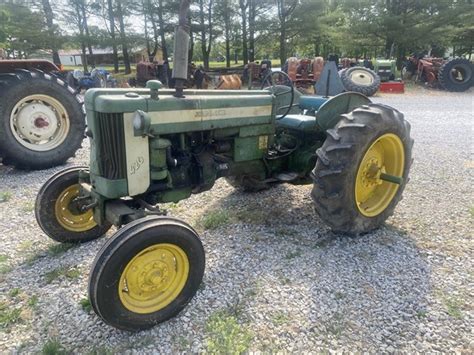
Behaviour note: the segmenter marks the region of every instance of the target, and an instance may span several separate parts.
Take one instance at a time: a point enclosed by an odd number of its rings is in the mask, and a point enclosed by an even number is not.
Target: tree
[[[56,31],[56,27],[53,22],[54,14],[49,0],[42,0],[41,2],[44,15],[46,22],[47,27],[51,42],[51,46],[53,61],[56,65],[61,65],[58,50],[58,40],[57,42],[58,37]]]
[[[120,34],[122,50],[125,69],[125,74],[130,74],[131,72],[131,67],[126,36],[125,29],[124,13],[124,9],[122,5],[123,0],[116,0],[116,13],[119,23]]]
[[[199,10],[200,39],[204,67],[207,71],[209,68],[209,56],[211,49],[213,38],[213,20],[212,22],[213,14],[212,10],[213,6],[213,0],[198,0]]]

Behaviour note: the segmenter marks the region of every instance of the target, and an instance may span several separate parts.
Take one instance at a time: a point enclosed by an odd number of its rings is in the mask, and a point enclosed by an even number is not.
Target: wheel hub
[[[373,79],[371,75],[367,75],[366,72],[365,72],[361,70],[354,70],[352,73],[351,78],[353,82],[359,85],[365,85],[367,86],[372,84],[374,80]]]
[[[355,200],[359,211],[364,215],[368,217],[373,217],[378,215],[386,209],[396,194],[399,185],[403,175],[405,156],[403,144],[397,135],[389,133],[381,136],[369,147],[362,159],[357,173],[355,185]]]
[[[119,297],[124,307],[133,312],[145,314],[155,312],[165,307],[173,301],[183,289],[188,277],[189,269],[189,262],[186,254],[181,248],[173,244],[164,243],[151,246],[143,250],[134,257],[126,266],[121,276],[119,283]]]
[[[84,232],[92,229],[97,225],[93,217],[93,210],[88,210],[82,213],[78,208],[76,200],[79,195],[80,189],[80,185],[76,184],[65,189],[58,197],[55,204],[55,215],[58,222],[65,229],[72,232]]]
[[[38,144],[42,142],[47,141],[54,137],[56,131],[60,125],[55,113],[51,108],[39,102],[31,102],[21,107],[16,117],[16,126],[18,134],[32,143]]]
[[[54,98],[47,95],[38,94],[25,97],[18,101],[11,112],[10,119],[10,123],[11,131],[16,140],[22,145],[27,148],[34,151],[47,151],[55,148],[64,142],[69,131],[70,125],[67,111],[61,102]]]

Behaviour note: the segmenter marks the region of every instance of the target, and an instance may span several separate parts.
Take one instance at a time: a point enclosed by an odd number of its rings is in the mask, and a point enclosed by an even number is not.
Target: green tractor
[[[402,195],[409,174],[413,141],[410,137],[410,125],[397,110],[381,104],[373,104],[365,96],[355,93],[345,93],[330,99],[316,96],[299,96],[292,86],[271,85],[268,89],[243,91],[205,90],[182,90],[186,78],[188,33],[186,15],[190,1],[183,1],[179,25],[176,32],[174,72],[176,90],[162,89],[157,81],[148,82],[146,89],[94,89],[87,92],[85,100],[88,122],[87,134],[91,142],[90,166],[68,168],[51,177],[39,191],[35,210],[38,223],[48,236],[59,242],[81,243],[101,237],[114,225],[120,229],[103,245],[93,264],[89,281],[89,296],[93,309],[106,323],[123,330],[137,330],[149,328],[178,314],[194,296],[202,280],[205,264],[204,250],[198,235],[191,225],[166,215],[158,207],[161,203],[176,202],[212,188],[217,179],[224,178],[235,187],[253,191],[264,189],[280,183],[299,184],[313,184],[312,195],[316,212],[336,232],[355,234],[365,233],[379,227],[393,212]]]
[[[385,82],[393,80],[395,80],[396,66],[396,60],[388,59],[376,59],[374,63],[374,70],[379,76],[381,80],[381,82]]]

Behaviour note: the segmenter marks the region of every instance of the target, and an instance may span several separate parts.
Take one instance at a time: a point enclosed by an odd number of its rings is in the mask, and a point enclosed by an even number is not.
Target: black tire
[[[93,309],[106,323],[122,330],[135,331],[150,328],[175,316],[188,304],[198,290],[203,277],[205,265],[205,253],[201,242],[196,232],[187,224],[174,218],[152,216],[154,217],[146,217],[130,223],[121,229],[110,239],[106,243],[99,252],[93,264],[89,279],[89,296]],[[167,305],[157,311],[148,313],[139,313],[129,310],[123,303],[118,292],[120,280],[122,274],[131,260],[147,248],[162,243],[167,243],[178,247],[185,253],[189,263],[189,271],[183,287],[174,299]]]
[[[85,231],[75,231],[66,229],[60,222],[60,218],[56,212],[56,204],[62,193],[68,188],[74,185],[78,184],[79,171],[89,169],[86,167],[71,167],[63,170],[53,175],[40,189],[36,199],[35,208],[35,214],[37,222],[46,235],[56,241],[64,243],[82,243],[96,239],[104,235],[110,228],[112,224],[108,223],[102,225],[96,225]]]
[[[456,58],[449,61],[442,66],[438,74],[438,80],[441,86],[446,90],[454,92],[462,92],[467,90],[474,85],[474,77],[473,73],[474,69],[474,65],[468,60],[463,58]]]
[[[85,115],[82,108],[83,104],[82,100],[66,82],[52,74],[47,74],[37,71],[18,70],[14,75],[8,74],[3,76],[0,93],[0,148],[6,161],[18,168],[29,169],[45,169],[65,163],[68,158],[72,157],[81,146],[85,129]],[[60,116],[62,121],[69,123],[69,127],[58,133],[59,138],[57,144],[43,150],[37,149],[25,139],[20,138],[20,134],[15,135],[16,129],[11,126],[11,114],[18,102],[31,95],[42,95],[59,102],[67,113],[67,117]],[[25,105],[32,105],[30,102]],[[61,125],[57,125],[59,130]]]
[[[412,161],[412,152],[413,140],[410,136],[410,124],[406,121],[401,113],[391,107],[379,104],[370,104],[357,109],[341,117],[335,128],[328,130],[327,138],[322,147],[317,150],[318,159],[312,174],[314,185],[312,194],[317,214],[336,232],[355,234],[365,233],[380,227],[393,212],[403,193]],[[386,208],[377,215],[368,217],[360,212],[356,202],[355,192],[357,172],[364,156],[370,146],[382,136],[391,133],[396,135],[402,143],[405,156],[402,178],[403,182],[398,188]]]
[[[381,80],[379,76],[372,70],[367,68],[361,67],[352,67],[343,70],[339,72],[344,88],[348,91],[358,92],[367,96],[371,96],[376,93],[380,86]],[[368,84],[363,84],[360,82],[354,81],[354,75],[359,75],[365,78],[368,78]]]

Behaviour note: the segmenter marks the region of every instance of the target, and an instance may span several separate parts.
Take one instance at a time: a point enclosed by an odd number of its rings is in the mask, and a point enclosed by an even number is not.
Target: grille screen
[[[123,113],[98,113],[98,125],[99,129],[98,142],[98,155],[100,175],[108,179],[122,179],[126,178],[126,162],[125,143],[123,123]]]

